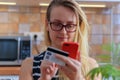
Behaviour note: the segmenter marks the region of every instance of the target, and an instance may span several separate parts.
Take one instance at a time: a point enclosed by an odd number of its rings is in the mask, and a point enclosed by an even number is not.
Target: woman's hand
[[[81,74],[81,63],[78,61],[74,59],[67,57],[66,57],[56,54],[56,57],[64,62],[65,62],[65,66],[58,65],[58,67],[70,80],[85,80],[81,77],[83,77]],[[83,79],[81,79],[81,78],[82,78]]]
[[[55,63],[47,61],[48,60],[43,60],[40,67],[41,71],[41,75],[40,80],[51,80],[52,78],[53,77],[54,77],[58,69]]]

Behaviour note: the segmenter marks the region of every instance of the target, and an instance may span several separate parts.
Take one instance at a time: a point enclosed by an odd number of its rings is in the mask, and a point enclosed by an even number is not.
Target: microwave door
[[[9,65],[14,64],[17,60],[18,55],[17,54],[18,50],[17,52],[18,48],[18,41],[15,39],[0,39],[0,65]]]

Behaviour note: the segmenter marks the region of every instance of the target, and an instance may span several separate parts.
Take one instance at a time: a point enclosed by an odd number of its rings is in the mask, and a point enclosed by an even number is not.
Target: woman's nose
[[[61,31],[63,33],[67,33],[66,28],[64,26]]]

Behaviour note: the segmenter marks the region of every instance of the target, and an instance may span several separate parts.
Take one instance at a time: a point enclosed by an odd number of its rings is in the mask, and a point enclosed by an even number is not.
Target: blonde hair
[[[89,26],[87,21],[86,16],[82,9],[80,7],[78,3],[73,0],[53,0],[48,7],[46,16],[46,20],[49,21],[50,21],[50,17],[51,11],[53,7],[62,6],[70,9],[76,14],[77,20],[78,21],[77,24],[78,25],[75,35],[74,42],[77,42],[79,45],[80,56],[78,56],[79,58],[80,63],[81,61],[82,66],[80,70],[82,71],[83,76],[87,76],[86,75],[89,71],[88,60],[87,60],[89,56],[88,53],[89,48],[88,43],[88,30]],[[51,45],[51,41],[49,36],[49,32],[45,30],[45,40],[46,46],[50,46]]]

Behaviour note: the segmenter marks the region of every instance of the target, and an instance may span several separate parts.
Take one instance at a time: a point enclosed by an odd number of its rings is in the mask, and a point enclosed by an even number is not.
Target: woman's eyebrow
[[[55,22],[64,23],[63,21],[58,19],[54,19],[54,20],[49,21],[51,22]],[[72,21],[66,21],[67,24],[76,24],[76,22]]]

